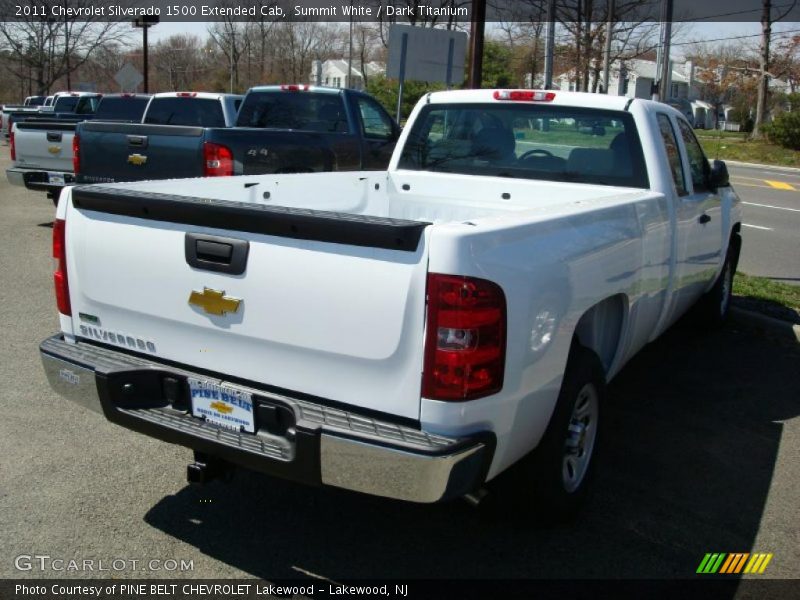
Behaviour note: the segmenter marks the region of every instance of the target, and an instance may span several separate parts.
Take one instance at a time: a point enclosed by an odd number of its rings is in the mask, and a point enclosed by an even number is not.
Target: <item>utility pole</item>
[[[232,94],[234,90],[234,55],[236,50],[235,35],[235,25],[231,22],[231,37],[230,60],[230,93]]]
[[[352,12],[353,8],[353,4],[352,0],[350,2],[349,29],[349,44],[348,63],[348,67],[347,75],[345,79],[345,88],[351,88],[352,69],[353,47],[353,16]],[[364,68],[362,64],[362,69]]]
[[[470,29],[470,62],[469,69],[468,88],[477,89],[481,87],[482,81],[482,66],[484,42],[484,34],[486,11],[486,0],[472,0],[472,9]]]
[[[604,64],[604,91],[607,96],[610,92],[610,86],[609,84],[610,72],[611,43],[613,31],[613,23],[615,7],[615,0],[608,0],[608,15],[605,34],[606,34]]]
[[[67,90],[72,90],[71,78],[70,57],[69,55],[70,51],[70,29],[67,14],[67,0],[64,0],[64,6],[63,4],[64,12],[65,50],[65,63],[67,83]]]
[[[154,15],[152,16],[145,15],[133,21],[133,27],[143,29],[143,72],[144,93],[149,93],[148,60],[148,29],[153,26],[159,23],[160,19],[159,17]]]
[[[771,12],[771,0],[763,0],[762,7],[761,27],[762,31],[759,58],[759,74],[758,89],[755,121],[753,126],[752,137],[757,138],[761,136],[761,126],[765,120],[766,105],[768,90],[770,59],[771,23],[772,23]]]
[[[663,0],[664,4],[664,35],[662,55],[661,74],[659,94],[661,102],[666,102],[670,97],[671,63],[670,56],[671,34],[673,11],[673,0]]]
[[[548,0],[546,16],[546,24],[547,22],[545,45],[544,78],[544,89],[552,89],[554,48],[555,42],[555,0]]]

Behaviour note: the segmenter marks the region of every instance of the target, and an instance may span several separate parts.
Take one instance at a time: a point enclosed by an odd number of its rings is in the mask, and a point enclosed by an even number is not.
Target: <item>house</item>
[[[610,66],[609,73],[609,93],[613,95],[647,99],[651,98],[654,83],[657,79],[657,65],[655,61],[639,59],[615,60]],[[685,65],[682,71],[672,62],[669,86],[671,99],[695,99],[698,95],[693,77],[694,69],[692,65]],[[566,91],[575,91],[575,70],[571,69],[557,77],[555,82],[559,89]],[[589,90],[594,88],[594,73],[590,72]],[[599,86],[603,89],[602,72],[601,68]]]
[[[348,70],[348,59],[330,59],[323,61],[316,60],[312,62],[312,68],[309,80],[310,84],[341,88],[347,87],[360,90],[364,89],[364,75],[357,60],[353,60],[349,81],[347,76]],[[385,74],[385,64],[374,61],[362,64],[368,80],[372,76]]]

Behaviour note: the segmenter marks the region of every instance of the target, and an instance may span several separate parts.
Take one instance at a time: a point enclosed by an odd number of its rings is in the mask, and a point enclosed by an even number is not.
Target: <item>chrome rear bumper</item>
[[[175,394],[174,389],[185,389],[186,376],[201,377],[217,383],[219,379],[88,342],[68,343],[59,335],[43,341],[40,350],[45,372],[52,388],[68,400],[105,415],[107,419],[132,430],[216,456],[224,460],[273,475],[315,485],[323,484],[390,498],[423,503],[432,503],[464,495],[477,489],[484,482],[494,447],[494,436],[487,434],[456,438],[434,435],[385,418],[380,419],[264,390],[255,385],[225,384],[251,393],[256,405],[256,433],[237,432],[222,428],[192,416],[185,395]],[[282,411],[284,423],[276,431],[274,419],[265,417]]]

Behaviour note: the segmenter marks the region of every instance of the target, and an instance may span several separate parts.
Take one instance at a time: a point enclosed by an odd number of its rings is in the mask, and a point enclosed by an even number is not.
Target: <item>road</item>
[[[800,487],[800,386],[797,371],[800,348],[757,336],[733,325],[706,336],[680,325],[647,348],[612,382],[594,498],[576,523],[565,527],[529,531],[511,519],[486,516],[461,502],[437,506],[418,506],[329,489],[308,488],[250,473],[239,473],[232,483],[197,488],[186,485],[184,475],[191,452],[120,429],[95,414],[68,403],[49,390],[39,362],[37,343],[58,329],[52,289],[50,246],[52,205],[44,196],[0,183],[0,382],[0,577],[88,576],[87,572],[16,571],[16,556],[37,554],[66,559],[127,561],[114,577],[150,576],[299,578],[320,577],[335,580],[358,578],[691,578],[706,552],[774,552],[766,577],[800,577],[800,541],[797,526],[797,491]],[[192,571],[134,570],[150,559],[194,561]],[[7,149],[0,149],[0,170],[8,167]]]
[[[800,172],[737,166],[730,165],[729,170],[732,183],[743,202],[744,225],[742,230],[743,248],[739,269],[747,274],[763,276],[787,283],[800,285]]]

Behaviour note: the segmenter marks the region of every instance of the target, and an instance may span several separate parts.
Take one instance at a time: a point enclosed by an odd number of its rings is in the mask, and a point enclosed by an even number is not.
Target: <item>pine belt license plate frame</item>
[[[236,431],[244,431],[248,433],[255,433],[255,412],[252,394],[235,388],[207,380],[194,377],[187,377],[190,394],[192,415],[224,428]]]

